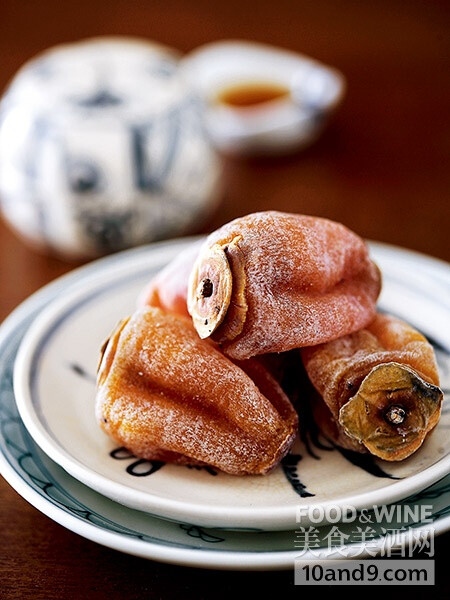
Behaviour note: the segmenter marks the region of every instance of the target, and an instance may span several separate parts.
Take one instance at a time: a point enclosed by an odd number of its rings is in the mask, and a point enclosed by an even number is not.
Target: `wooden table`
[[[302,154],[277,160],[226,160],[226,197],[210,228],[241,214],[271,208],[320,215],[341,221],[363,236],[403,246],[449,260],[450,138],[449,4],[444,2],[390,0],[386,2],[335,1],[296,2],[283,0],[248,3],[236,0],[220,3],[203,0],[128,1],[28,1],[2,0],[0,7],[0,89],[23,62],[37,52],[54,44],[100,34],[144,35],[185,51],[219,38],[246,38],[281,45],[310,55],[341,69],[348,78],[348,97],[320,142]],[[249,574],[209,572],[152,563],[103,548],[62,528],[27,504],[2,480],[0,484],[0,598],[109,598],[225,598],[250,584],[255,598],[259,594],[302,593],[294,588],[292,573]],[[0,224],[0,318],[4,317],[23,299],[44,284],[71,269],[73,265],[33,253]],[[450,534],[436,540],[437,576],[441,585],[446,585]]]

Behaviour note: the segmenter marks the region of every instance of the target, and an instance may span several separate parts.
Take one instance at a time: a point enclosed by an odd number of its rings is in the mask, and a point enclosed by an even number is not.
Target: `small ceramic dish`
[[[445,411],[437,428],[416,454],[401,463],[387,463],[368,456],[334,450],[325,440],[312,435],[307,444],[297,441],[291,452],[273,472],[266,476],[235,477],[207,468],[197,469],[140,460],[116,444],[100,430],[94,415],[95,389],[95,371],[101,345],[118,321],[134,310],[138,293],[151,277],[179,252],[187,248],[191,240],[171,242],[117,255],[114,261],[100,261],[81,271],[76,285],[64,290],[36,319],[24,338],[15,364],[14,385],[17,404],[22,418],[30,434],[46,454],[77,479],[104,495],[129,507],[172,520],[192,523],[198,526],[238,529],[280,530],[296,529],[296,511],[298,506],[323,509],[331,506],[363,508],[395,501],[419,490],[447,474],[450,466],[450,413]],[[420,262],[401,249],[372,245],[372,255],[383,271],[385,283],[381,303],[382,308],[402,316],[434,339],[439,360],[443,388],[448,389],[450,370],[450,325],[446,299],[446,285],[441,276],[435,278],[428,271],[433,265],[439,270],[439,262],[427,258],[423,270],[419,269]],[[445,276],[449,269],[445,265],[439,271]]]
[[[180,63],[181,72],[205,103],[205,117],[207,129],[215,145],[224,151],[237,154],[272,154],[285,153],[305,147],[314,141],[322,131],[330,114],[341,102],[345,88],[345,80],[340,72],[303,55],[271,46],[249,42],[229,40],[207,44],[187,55]]]

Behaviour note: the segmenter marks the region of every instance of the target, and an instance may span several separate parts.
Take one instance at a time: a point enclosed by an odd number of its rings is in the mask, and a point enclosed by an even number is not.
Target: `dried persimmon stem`
[[[385,419],[390,423],[394,425],[398,425],[404,422],[407,414],[406,410],[402,407],[398,405],[392,405],[385,411]]]

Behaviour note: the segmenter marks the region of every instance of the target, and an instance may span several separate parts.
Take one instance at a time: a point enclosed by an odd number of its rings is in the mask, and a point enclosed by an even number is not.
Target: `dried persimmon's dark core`
[[[208,278],[204,278],[200,283],[200,288],[199,292],[202,297],[204,298],[208,298],[212,296],[214,288],[212,281]]]

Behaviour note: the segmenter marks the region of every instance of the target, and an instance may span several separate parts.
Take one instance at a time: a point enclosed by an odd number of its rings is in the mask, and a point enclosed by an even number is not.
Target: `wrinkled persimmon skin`
[[[190,318],[187,307],[187,289],[190,274],[203,242],[204,241],[198,241],[193,243],[178,255],[159,272],[149,283],[140,294],[137,303],[138,308],[145,306],[151,306],[163,309],[164,311]]]
[[[278,352],[325,342],[355,331],[367,325],[375,316],[375,305],[381,286],[379,270],[369,258],[368,251],[362,239],[342,225],[322,218],[268,211],[236,219],[211,234],[201,252],[192,273],[188,293],[188,306],[197,330],[202,337],[209,336],[222,344],[225,354],[236,359],[246,359],[259,354]],[[201,258],[211,248],[222,249],[228,258],[234,286],[229,311],[220,323],[214,322],[211,333],[207,330],[210,320],[204,309],[195,320],[205,265]],[[211,317],[220,310],[211,295]],[[236,286],[238,296],[233,300]]]
[[[374,320],[364,329],[331,342],[302,350],[302,360],[309,378],[318,394],[312,401],[315,417],[325,434],[340,446],[360,452],[369,451],[386,460],[401,460],[414,452],[422,443],[426,436],[434,427],[439,419],[443,393],[439,389],[439,377],[433,348],[424,337],[407,323],[388,315],[377,314]],[[403,374],[410,376],[421,386],[421,390],[414,384],[404,392],[400,380],[397,386],[389,380],[388,393],[382,388],[374,411],[368,419],[373,419],[373,436],[383,433],[383,427],[390,442],[384,449],[381,443],[375,450],[370,443],[364,445],[364,440],[350,434],[346,428],[346,410],[350,402],[357,398],[363,384],[374,378],[377,372],[388,374],[395,369],[403,369]],[[421,426],[415,425],[415,430],[408,432],[408,420],[397,425],[385,420],[386,410],[392,405],[404,404],[411,415],[420,413],[422,402],[430,403],[431,410]],[[362,410],[361,419],[366,418]],[[361,409],[365,404],[361,401]],[[357,427],[362,428],[358,421]]]
[[[289,450],[296,435],[298,420],[295,410],[277,382],[263,365],[251,360],[240,367],[233,363],[210,343],[199,338],[189,320],[150,307],[140,309],[114,331],[104,350],[99,369],[96,414],[99,424],[106,433],[137,456],[150,460],[159,460],[180,464],[206,464],[234,475],[263,474],[271,470]]]

